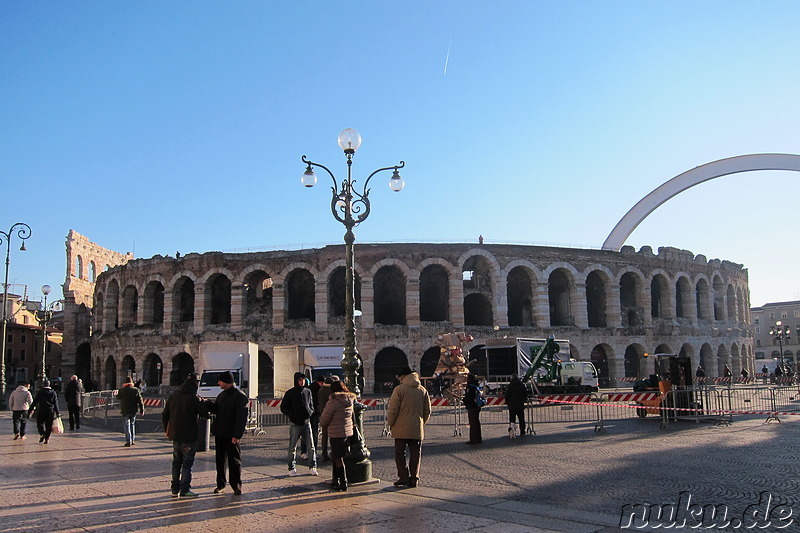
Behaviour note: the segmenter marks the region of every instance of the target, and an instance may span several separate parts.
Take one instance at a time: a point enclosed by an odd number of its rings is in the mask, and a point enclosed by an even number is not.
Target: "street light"
[[[2,311],[2,341],[0,341],[0,409],[4,410],[7,408],[6,397],[6,386],[5,365],[8,315],[7,303],[8,299],[8,290],[9,286],[8,282],[10,259],[10,246],[12,238],[15,232],[22,242],[20,249],[22,251],[26,250],[24,241],[31,236],[31,228],[25,223],[18,222],[11,226],[8,232],[4,232],[0,231],[0,244],[5,240],[7,247],[5,262],[5,275],[3,288]]]
[[[369,184],[372,177],[383,171],[393,170],[389,183],[391,190],[398,192],[403,189],[404,183],[398,171],[406,165],[402,160],[398,165],[378,169],[370,174],[359,191],[355,188],[356,180],[352,180],[352,159],[362,140],[360,134],[354,129],[348,128],[339,133],[338,142],[346,157],[347,167],[347,177],[338,186],[336,177],[326,166],[308,160],[304,154],[301,159],[307,165],[300,182],[306,187],[312,187],[318,182],[313,167],[319,167],[328,173],[332,180],[332,197],[330,206],[334,218],[345,226],[346,232],[344,236],[346,272],[345,277],[345,341],[341,366],[345,375],[345,382],[350,390],[359,396],[358,376],[360,364],[356,343],[355,311],[354,236],[353,228],[365,220],[370,213]],[[348,471],[348,476],[353,482],[365,481],[371,478],[371,466],[368,450],[364,444],[361,450],[351,450],[349,465],[354,472]],[[363,437],[363,426],[361,418],[362,407],[356,408],[356,422]]]
[[[779,342],[780,354],[780,362],[781,370],[783,371],[784,363],[783,344],[784,340],[788,341],[791,337],[790,335],[791,331],[788,325],[783,325],[781,320],[775,322],[775,326],[771,328],[769,333],[773,338]],[[795,363],[795,370],[797,370],[797,366]]]
[[[39,387],[42,388],[44,382],[47,378],[46,371],[47,326],[48,322],[52,319],[54,313],[61,309],[62,300],[58,300],[47,306],[47,298],[52,289],[49,285],[43,285],[41,289],[44,299],[41,308],[36,310],[36,319],[42,326],[43,343],[41,357],[41,368],[39,376]]]

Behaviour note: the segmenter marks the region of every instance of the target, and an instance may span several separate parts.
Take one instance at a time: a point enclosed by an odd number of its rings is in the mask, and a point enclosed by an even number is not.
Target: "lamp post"
[[[378,169],[371,173],[360,188],[356,188],[356,180],[352,179],[352,159],[362,140],[360,134],[352,128],[348,128],[339,133],[338,142],[346,157],[347,177],[339,185],[335,176],[326,166],[308,160],[304,154],[301,159],[307,166],[300,182],[306,187],[312,187],[318,182],[313,167],[322,168],[332,179],[332,197],[330,206],[334,218],[345,226],[346,232],[344,236],[345,248],[345,341],[341,366],[345,375],[345,382],[350,390],[360,397],[358,377],[360,364],[356,342],[355,309],[354,236],[353,228],[365,220],[370,215],[369,183],[373,176],[383,171],[394,170],[388,184],[392,191],[398,192],[403,189],[404,183],[398,171],[406,165],[402,160],[398,165]],[[361,450],[351,450],[351,458],[349,463],[358,463],[359,467],[348,469],[348,476],[353,481],[365,481],[371,478],[371,464],[368,460],[369,452],[364,444]],[[362,408],[356,410],[357,423],[363,437],[363,427],[361,419]]]
[[[41,369],[39,375],[39,388],[43,388],[43,382],[47,379],[46,368],[47,328],[47,324],[52,318],[55,311],[59,310],[62,300],[58,300],[51,303],[48,307],[47,298],[52,289],[49,285],[43,285],[41,289],[44,296],[43,305],[36,312],[36,318],[42,327],[42,335],[43,341],[41,357]]]
[[[783,344],[784,340],[788,341],[791,337],[790,335],[791,331],[788,325],[783,325],[781,321],[776,321],[775,325],[771,329],[769,333],[772,337],[779,342],[780,354],[780,362],[781,370],[783,371],[784,363]]]
[[[10,259],[10,247],[12,238],[15,232],[22,242],[20,249],[22,251],[26,250],[24,241],[31,236],[31,229],[26,223],[18,222],[11,226],[8,232],[4,232],[0,231],[0,244],[5,240],[7,248],[5,262],[5,275],[3,288],[2,311],[2,341],[0,341],[0,409],[4,410],[7,408],[6,395],[6,383],[5,368],[8,312],[7,306],[9,285],[8,283]]]

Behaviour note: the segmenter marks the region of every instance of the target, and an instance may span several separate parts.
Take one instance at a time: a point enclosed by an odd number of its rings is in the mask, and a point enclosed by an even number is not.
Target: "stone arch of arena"
[[[726,364],[735,372],[754,366],[747,271],[741,265],[675,248],[625,247],[618,251],[493,244],[366,244],[356,247],[356,307],[363,312],[357,321],[358,350],[364,362],[365,393],[384,393],[389,378],[406,363],[425,374],[434,364],[437,334],[464,330],[476,339],[468,348],[483,346],[497,339],[520,337],[568,339],[572,357],[596,361],[604,385],[615,386],[620,378],[652,373],[644,354],[664,350],[687,355],[710,376],[719,375]],[[174,385],[186,371],[198,367],[199,344],[211,340],[248,340],[258,343],[263,394],[271,391],[272,359],[275,345],[343,343],[343,245],[315,249],[226,254],[218,252],[137,259],[125,256],[125,262],[98,273],[90,289],[91,333],[76,341],[73,360],[82,373],[103,387],[118,386],[127,375],[134,375],[148,385]]]

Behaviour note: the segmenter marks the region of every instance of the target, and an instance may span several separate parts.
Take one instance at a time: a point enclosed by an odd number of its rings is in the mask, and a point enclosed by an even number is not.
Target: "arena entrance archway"
[[[723,159],[702,165],[678,175],[655,189],[636,204],[616,225],[603,244],[602,249],[619,251],[623,244],[638,225],[657,208],[671,198],[693,186],[718,177],[737,173],[762,170],[775,170],[800,171],[800,155],[788,154],[750,154]]]

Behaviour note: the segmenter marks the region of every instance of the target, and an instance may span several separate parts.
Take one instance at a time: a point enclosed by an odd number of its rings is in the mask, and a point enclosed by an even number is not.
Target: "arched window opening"
[[[588,327],[607,327],[606,284],[604,279],[597,271],[589,272],[586,281],[586,291],[587,309]]]
[[[266,351],[258,350],[258,365],[259,395],[270,397],[274,394],[274,366],[272,361]]]
[[[728,285],[727,290],[726,296],[727,304],[727,320],[736,320],[737,316],[736,297],[734,289],[732,285]]]
[[[93,283],[96,282],[96,265],[94,261],[90,261],[89,265],[88,280]]]
[[[641,313],[641,309],[637,304],[637,293],[639,285],[639,281],[636,275],[628,271],[620,277],[620,296],[621,318],[623,327],[634,327],[642,325]]]
[[[696,298],[697,318],[703,320],[711,320],[711,303],[709,285],[705,279],[700,279],[697,283],[695,292]]]
[[[134,358],[130,355],[126,355],[123,359],[121,364],[122,370],[122,374],[124,378],[131,377],[135,383],[138,378],[136,373],[135,362]]]
[[[605,347],[601,345],[596,345],[592,350],[590,356],[591,361],[597,370],[598,374],[599,385],[601,388],[606,387],[610,387],[610,379],[608,359]]]
[[[118,315],[119,303],[119,285],[116,279],[115,279],[108,283],[108,288],[106,296],[106,308],[105,312],[106,318],[106,325],[105,330],[112,330],[119,327],[119,319]]]
[[[75,265],[75,274],[74,272],[75,277],[80,278],[78,279],[83,279],[83,258],[79,255],[76,256]]]
[[[690,318],[689,314],[690,308],[690,300],[692,293],[688,280],[684,277],[680,277],[677,281],[675,286],[676,292],[676,318]]]
[[[449,320],[449,277],[448,272],[442,265],[429,265],[423,269],[420,275],[420,282],[419,286],[420,294],[420,319],[424,322],[441,322]]]
[[[244,286],[246,297],[246,315],[259,315],[271,317],[272,313],[273,295],[273,280],[268,274],[262,271],[253,271],[245,279]]]
[[[145,385],[154,387],[162,385],[162,379],[163,367],[161,358],[156,353],[149,353],[145,359],[142,378]]]
[[[88,342],[79,345],[76,350],[75,374],[81,379],[87,392],[91,392],[92,388],[92,371],[91,346]]]
[[[383,393],[390,393],[399,382],[396,377],[399,372],[406,366],[408,366],[408,360],[406,354],[401,350],[395,347],[388,347],[383,349],[376,355],[374,367],[375,374],[374,391],[376,394]]]
[[[103,380],[104,390],[113,390],[117,389],[117,365],[115,360],[112,356],[108,356],[105,363]]]
[[[516,267],[508,273],[507,280],[508,322],[510,326],[521,326],[528,327],[533,326],[533,285],[531,281],[531,277],[526,269],[522,267]]]
[[[346,314],[346,271],[345,267],[338,267],[331,273],[328,283],[328,307],[329,317],[334,318],[344,317]],[[361,309],[361,280],[357,273],[354,273],[354,307],[357,311]]]
[[[291,320],[306,320],[315,321],[315,281],[313,276],[308,270],[302,269],[296,269],[289,274],[286,283],[287,289],[288,309],[287,318]]]
[[[103,332],[104,306],[104,297],[102,292],[97,292],[95,298],[95,303],[93,311],[94,319],[94,332],[99,334]]]
[[[725,289],[722,280],[718,275],[713,278],[713,319],[716,321],[720,321],[725,320]]]
[[[227,276],[220,274],[215,274],[209,279],[206,290],[207,320],[209,324],[229,324],[231,321],[231,283]]]
[[[550,274],[548,281],[548,290],[550,314],[550,322],[552,327],[563,326],[571,326],[573,323],[570,301],[570,284],[569,279],[562,269],[557,269]]]
[[[626,348],[624,356],[625,377],[640,377],[640,360],[643,354],[639,349],[632,345],[631,345]]]
[[[184,276],[177,281],[173,292],[173,308],[178,322],[193,322],[194,318],[195,296],[195,283],[189,278]]]
[[[669,308],[669,285],[664,275],[658,274],[653,277],[651,284],[651,318],[669,318],[668,310]]]
[[[138,308],[138,291],[133,285],[129,285],[124,288],[123,295],[122,316],[120,322],[124,325],[135,325],[137,320]]]
[[[170,373],[169,384],[172,386],[178,386],[185,381],[189,375],[195,372],[195,365],[193,357],[184,351],[175,355],[172,359],[172,370]]]
[[[493,316],[491,304],[485,295],[478,293],[473,293],[465,297],[464,302],[464,313],[465,325],[470,326],[493,326]]]
[[[406,325],[406,294],[405,277],[397,266],[384,266],[377,271],[374,278],[374,307],[375,323],[385,325]]]
[[[144,302],[144,324],[160,325],[163,324],[164,316],[164,286],[158,281],[152,281],[145,287]]]

